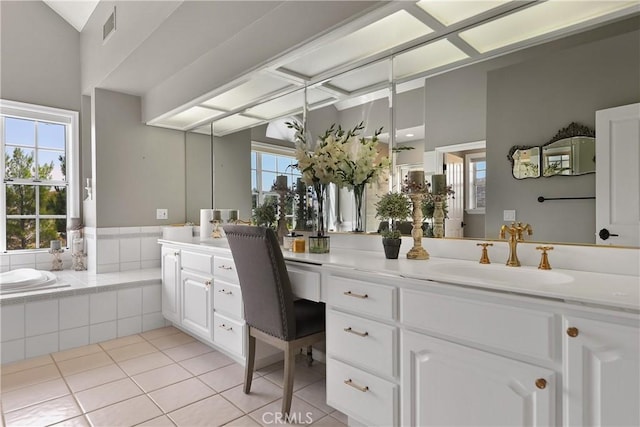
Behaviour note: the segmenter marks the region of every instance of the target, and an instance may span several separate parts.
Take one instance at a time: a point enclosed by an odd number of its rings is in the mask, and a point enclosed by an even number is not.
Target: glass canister
[[[295,238],[293,242],[292,249],[294,253],[304,253],[305,251],[305,246],[306,246],[304,237],[300,236],[299,236]]]
[[[297,236],[295,233],[291,233],[286,235],[283,237],[283,249],[287,251],[293,251],[293,244]]]

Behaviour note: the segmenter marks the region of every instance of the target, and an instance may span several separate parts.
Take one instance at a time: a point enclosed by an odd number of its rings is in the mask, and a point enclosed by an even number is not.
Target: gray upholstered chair
[[[295,366],[295,354],[302,348],[310,348],[312,344],[325,339],[325,307],[323,303],[315,302],[302,299],[294,301],[288,274],[282,253],[276,236],[273,230],[269,228],[240,225],[225,225],[224,229],[232,252],[240,284],[249,336],[245,372],[244,393],[250,393],[255,357],[256,338],[284,351],[284,385],[282,413],[288,414],[291,404]]]

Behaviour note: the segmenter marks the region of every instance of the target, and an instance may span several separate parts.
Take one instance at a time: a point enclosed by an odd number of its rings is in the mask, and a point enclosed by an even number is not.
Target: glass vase
[[[365,184],[361,184],[353,187],[353,191],[355,203],[355,220],[354,225],[353,232],[364,232],[363,217],[363,203],[365,188]]]
[[[324,200],[325,200],[327,184],[322,184],[318,182],[313,185],[316,197],[317,221],[317,231],[315,236],[311,235],[309,238],[309,253],[327,253],[330,251],[329,236],[327,236],[325,231],[324,208]]]

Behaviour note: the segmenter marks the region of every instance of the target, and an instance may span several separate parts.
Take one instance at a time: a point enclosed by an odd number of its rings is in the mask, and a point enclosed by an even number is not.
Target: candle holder
[[[425,182],[423,171],[410,171],[405,181],[402,192],[406,192],[412,203],[413,211],[412,209],[413,226],[411,234],[414,242],[413,246],[406,255],[408,259],[425,260],[429,259],[429,254],[422,246],[422,236],[423,238],[422,221],[423,217],[422,212],[422,201],[427,197],[428,186]]]
[[[218,238],[222,238],[222,234],[220,230],[220,226],[221,220],[215,219],[209,221],[213,226],[213,228],[211,234],[211,238],[217,239]]]
[[[439,200],[439,196],[435,196],[436,198],[434,201],[433,229],[433,238],[444,238],[444,222],[445,216],[443,206],[444,202],[441,200]]]
[[[279,189],[275,191],[279,194],[279,216],[277,230],[277,236],[281,246],[284,242],[284,238],[289,232],[286,224],[285,213],[285,199],[289,189]]]
[[[408,193],[408,195],[413,205],[412,219],[413,217],[413,226],[411,234],[414,242],[413,246],[406,255],[408,259],[425,260],[429,259],[429,254],[422,246],[422,239],[423,235],[422,224],[422,200],[425,198],[426,194],[421,192]]]
[[[79,253],[72,253],[72,266],[73,270],[78,271],[83,271],[87,270],[87,267],[85,261],[85,254],[81,252]]]
[[[52,256],[52,262],[50,271],[59,271],[63,270],[63,262],[61,258],[61,254],[65,251],[62,248],[58,249],[53,248],[55,249],[49,249],[49,251],[48,251]]]

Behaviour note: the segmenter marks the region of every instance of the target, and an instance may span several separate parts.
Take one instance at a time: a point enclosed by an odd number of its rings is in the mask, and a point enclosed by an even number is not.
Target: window
[[[2,172],[2,185],[0,197],[3,201],[0,249],[6,251],[48,248],[51,240],[61,240],[66,247],[66,226],[68,217],[78,217],[79,196],[72,185],[77,182],[77,155],[78,149],[77,112],[2,100],[0,104],[0,129],[1,147],[4,154],[0,164]]]
[[[465,157],[467,168],[467,213],[472,214],[484,214],[486,205],[486,152],[467,154]]]
[[[251,155],[252,209],[267,202],[277,205],[279,200],[278,192],[272,191],[272,187],[276,180],[276,176],[285,174],[288,178],[288,186],[292,190],[301,175],[299,171],[293,167],[297,162],[293,154],[293,150],[273,148],[260,144],[255,143]],[[285,216],[287,220],[287,225],[292,229],[293,221],[294,200],[292,196],[286,198]]]

